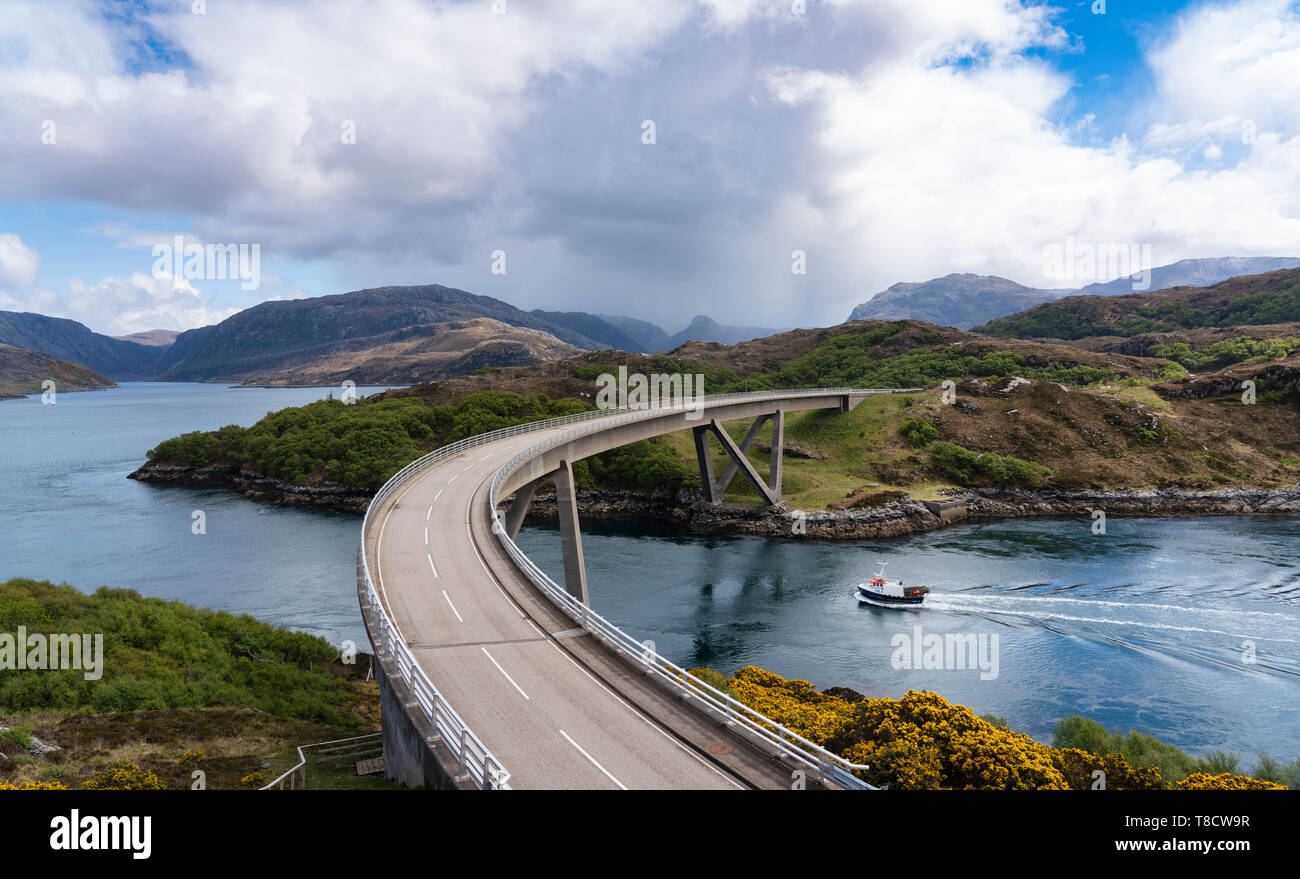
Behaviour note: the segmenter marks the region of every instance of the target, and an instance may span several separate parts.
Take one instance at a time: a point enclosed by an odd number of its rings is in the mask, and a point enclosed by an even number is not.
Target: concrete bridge
[[[706,497],[716,502],[737,473],[753,484],[765,504],[780,502],[782,478],[781,450],[785,412],[812,410],[849,411],[868,395],[902,389],[819,389],[716,395],[686,406],[592,412],[495,431],[446,446],[404,468],[378,492],[365,517],[358,561],[358,588],[383,696],[385,770],[392,780],[438,788],[716,788],[867,787],[852,775],[853,766],[699,681],[610,623],[590,607],[572,470],[574,462],[617,446],[679,430],[692,429]],[[544,479],[556,483],[564,557],[564,586],[552,582],[514,543],[529,502]],[[768,472],[760,473],[744,455],[768,420],[774,425]],[[736,419],[754,419],[746,438],[737,444],[720,425]],[[710,443],[718,442],[730,461],[721,474],[714,473]],[[515,497],[504,517],[498,509],[512,493]]]

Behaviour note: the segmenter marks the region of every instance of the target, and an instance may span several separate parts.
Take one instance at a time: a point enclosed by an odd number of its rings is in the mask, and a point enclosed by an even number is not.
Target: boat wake
[[[925,606],[942,611],[1019,617],[1026,619],[1219,635],[1248,640],[1300,644],[1300,640],[1292,636],[1300,625],[1300,616],[1268,611],[1248,611],[1219,608],[1198,608],[1179,605],[1133,602],[1123,602],[1043,596],[949,594],[932,596]]]

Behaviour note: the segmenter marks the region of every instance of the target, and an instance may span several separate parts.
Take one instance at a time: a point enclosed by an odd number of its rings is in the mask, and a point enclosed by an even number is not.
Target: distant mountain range
[[[612,349],[649,355],[673,350],[689,342],[734,344],[783,332],[772,328],[725,326],[699,314],[681,331],[671,335],[652,323],[622,316],[540,310],[524,311],[500,300],[438,285],[375,288],[312,298],[263,302],[214,325],[178,333],[161,329],[117,338],[95,333],[76,321],[28,313],[0,312],[0,344],[45,355],[117,380],[225,381],[277,385],[333,384],[345,379],[372,384],[407,384],[464,375],[487,368],[534,365],[588,350]],[[1071,291],[1035,289],[1002,278],[956,273],[926,282],[896,284],[854,309],[850,319],[917,320],[965,329],[975,326],[1007,335],[1076,338],[1106,331],[1119,336],[1163,324],[1129,314],[1127,303],[1147,302],[1139,296],[1119,296],[1132,290],[1128,278]],[[1151,291],[1212,285],[1236,275],[1300,266],[1300,258],[1227,258],[1183,261],[1151,270]],[[0,372],[0,380],[29,381],[29,376]],[[1247,309],[1240,313],[1267,318],[1271,311]],[[1060,302],[1066,308],[1033,312]]]
[[[871,319],[889,320],[914,319],[965,329],[1048,302],[1070,296],[1133,294],[1133,281],[1126,277],[1073,290],[1030,288],[1005,278],[964,273],[953,274],[919,283],[897,283],[853,309],[848,320]],[[1300,266],[1300,258],[1272,257],[1224,257],[1185,260],[1152,269],[1149,291],[1181,286],[1207,286],[1241,275],[1251,275]]]
[[[669,338],[662,350],[670,350],[689,341],[715,342],[730,345],[783,332],[785,330],[768,328],[723,326],[704,315],[697,315],[685,329]]]
[[[41,352],[123,380],[235,381],[253,384],[330,384],[346,379],[373,384],[405,384],[467,374],[482,368],[528,365],[572,355],[581,350],[615,349],[637,353],[655,353],[671,349],[688,340],[731,343],[770,334],[774,330],[724,326],[698,315],[684,331],[672,336],[653,324],[631,318],[593,315],[585,312],[523,311],[498,299],[438,285],[378,288],[305,299],[263,302],[216,324],[180,333],[160,329],[117,338],[99,334],[74,321],[35,314],[0,312],[0,343]]]

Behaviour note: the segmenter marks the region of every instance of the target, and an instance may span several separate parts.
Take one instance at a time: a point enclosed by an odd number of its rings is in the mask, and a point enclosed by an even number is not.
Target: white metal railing
[[[461,775],[470,777],[482,789],[508,789],[509,772],[462,720],[422,670],[386,610],[370,573],[365,544],[372,516],[395,491],[425,468],[469,449],[513,436],[601,418],[601,424],[569,431],[522,451],[497,470],[489,492],[489,510],[496,533],[506,550],[532,582],[565,613],[621,655],[663,680],[702,709],[719,714],[819,776],[849,787],[871,788],[851,773],[855,769],[865,769],[813,743],[687,673],[569,595],[528,558],[501,527],[496,509],[498,487],[522,462],[574,438],[638,419],[695,408],[700,402],[650,408],[633,406],[586,412],[507,427],[454,442],[425,455],[398,471],[374,496],[363,519],[360,558],[363,587],[362,600],[375,629],[369,633],[378,658],[392,662],[427,720],[458,760]],[[795,397],[890,393],[917,390],[832,388],[709,395],[701,399],[704,406]]]
[[[354,743],[381,743],[383,733],[369,733],[360,736],[298,746],[297,750],[299,761],[267,785],[262,786],[259,790],[293,790],[306,788],[306,768],[307,758],[304,751],[309,750],[322,749],[328,746],[344,746]]]

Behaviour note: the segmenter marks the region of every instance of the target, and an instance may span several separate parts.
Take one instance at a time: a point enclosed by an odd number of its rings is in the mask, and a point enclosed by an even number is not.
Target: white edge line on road
[[[424,529],[424,542],[427,547],[429,544],[428,528],[427,525]]]
[[[485,647],[481,647],[482,651],[498,670],[526,700],[531,700],[527,694],[502,667],[491,655]]]
[[[442,592],[448,604],[457,618],[459,622],[463,623],[464,619],[459,613],[449,596],[445,588]]]
[[[426,558],[432,571],[436,579],[439,576],[436,568],[430,554],[426,554]]]
[[[430,505],[426,514],[426,521],[430,521],[431,515],[433,507],[434,506]]]
[[[627,790],[627,787],[621,783],[618,779],[609,772],[578,744],[562,729],[559,729],[560,734],[590,762],[622,790]]]
[[[432,500],[436,503],[445,489],[441,488],[437,492]]]

